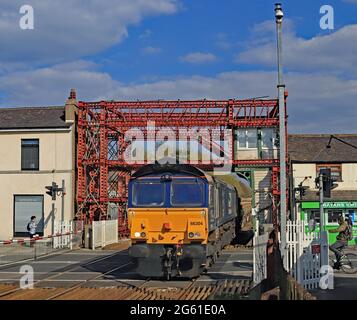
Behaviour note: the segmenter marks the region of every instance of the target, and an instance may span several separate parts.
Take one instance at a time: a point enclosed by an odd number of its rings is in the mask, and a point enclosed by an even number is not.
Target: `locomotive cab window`
[[[204,197],[205,191],[204,193],[205,188],[203,183],[199,181],[173,181],[171,184],[171,206],[177,206],[204,207]]]
[[[165,199],[165,184],[158,182],[135,182],[132,187],[132,202],[134,206],[145,207],[160,207],[164,205]]]

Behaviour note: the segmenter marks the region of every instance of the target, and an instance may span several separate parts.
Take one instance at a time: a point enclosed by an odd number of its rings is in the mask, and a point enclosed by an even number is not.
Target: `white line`
[[[214,264],[214,265],[219,264],[234,263],[253,263],[253,260],[235,260],[221,261],[217,260]]]
[[[43,272],[36,272],[35,270],[34,275],[49,274],[47,275],[55,274],[59,274],[59,273],[55,271]],[[101,272],[68,272],[68,274],[101,274]],[[19,274],[19,272],[13,271],[0,271],[0,275],[3,274]]]
[[[213,272],[209,272],[205,275],[216,274],[222,274],[233,275],[248,274],[252,274],[252,271],[211,271]]]

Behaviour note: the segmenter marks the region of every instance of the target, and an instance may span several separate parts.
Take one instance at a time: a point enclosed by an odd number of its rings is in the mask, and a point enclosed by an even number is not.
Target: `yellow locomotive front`
[[[193,277],[198,276],[206,262],[206,246],[208,239],[209,226],[208,205],[208,182],[202,172],[190,166],[185,166],[191,170],[183,170],[183,167],[163,166],[156,167],[153,165],[145,167],[133,175],[129,184],[128,215],[132,245],[128,253],[137,260],[137,271],[140,275],[148,277],[160,277],[165,276],[169,278],[174,276]]]

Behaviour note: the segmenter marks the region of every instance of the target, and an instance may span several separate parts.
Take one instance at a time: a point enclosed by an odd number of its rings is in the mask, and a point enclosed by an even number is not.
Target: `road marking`
[[[249,274],[249,275],[252,274],[252,271],[213,271],[213,269],[211,273],[210,271],[204,275],[217,274],[221,274],[234,275]]]
[[[238,262],[239,263],[253,263],[253,260],[244,260],[236,259],[238,260],[233,260],[221,261],[217,260],[214,264],[214,265],[219,264],[234,263]]]

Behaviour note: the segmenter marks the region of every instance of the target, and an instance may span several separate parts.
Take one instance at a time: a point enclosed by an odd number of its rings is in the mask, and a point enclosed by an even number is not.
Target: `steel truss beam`
[[[124,159],[124,152],[129,144],[124,138],[127,131],[133,129],[142,129],[145,139],[150,140],[148,122],[155,125],[155,130],[174,132],[177,138],[181,129],[198,130],[202,129],[227,128],[233,129],[246,128],[279,128],[278,100],[253,100],[221,100],[213,101],[209,100],[191,101],[139,101],[135,102],[119,101],[78,102],[78,121],[77,172],[78,183],[77,190],[77,202],[78,208],[77,215],[78,219],[94,220],[107,219],[109,214],[109,203],[114,210],[111,214],[118,214],[121,236],[127,235],[126,207],[127,197],[127,185],[132,171],[143,165],[145,163],[128,164]],[[278,203],[279,191],[276,172],[279,168],[279,161],[274,159],[240,160],[234,158],[228,163],[233,167],[267,167],[272,168],[272,194],[274,198],[274,203]],[[212,170],[214,166],[198,161],[195,165],[206,170]],[[231,151],[234,155],[234,146]],[[233,140],[235,139],[233,130]]]

